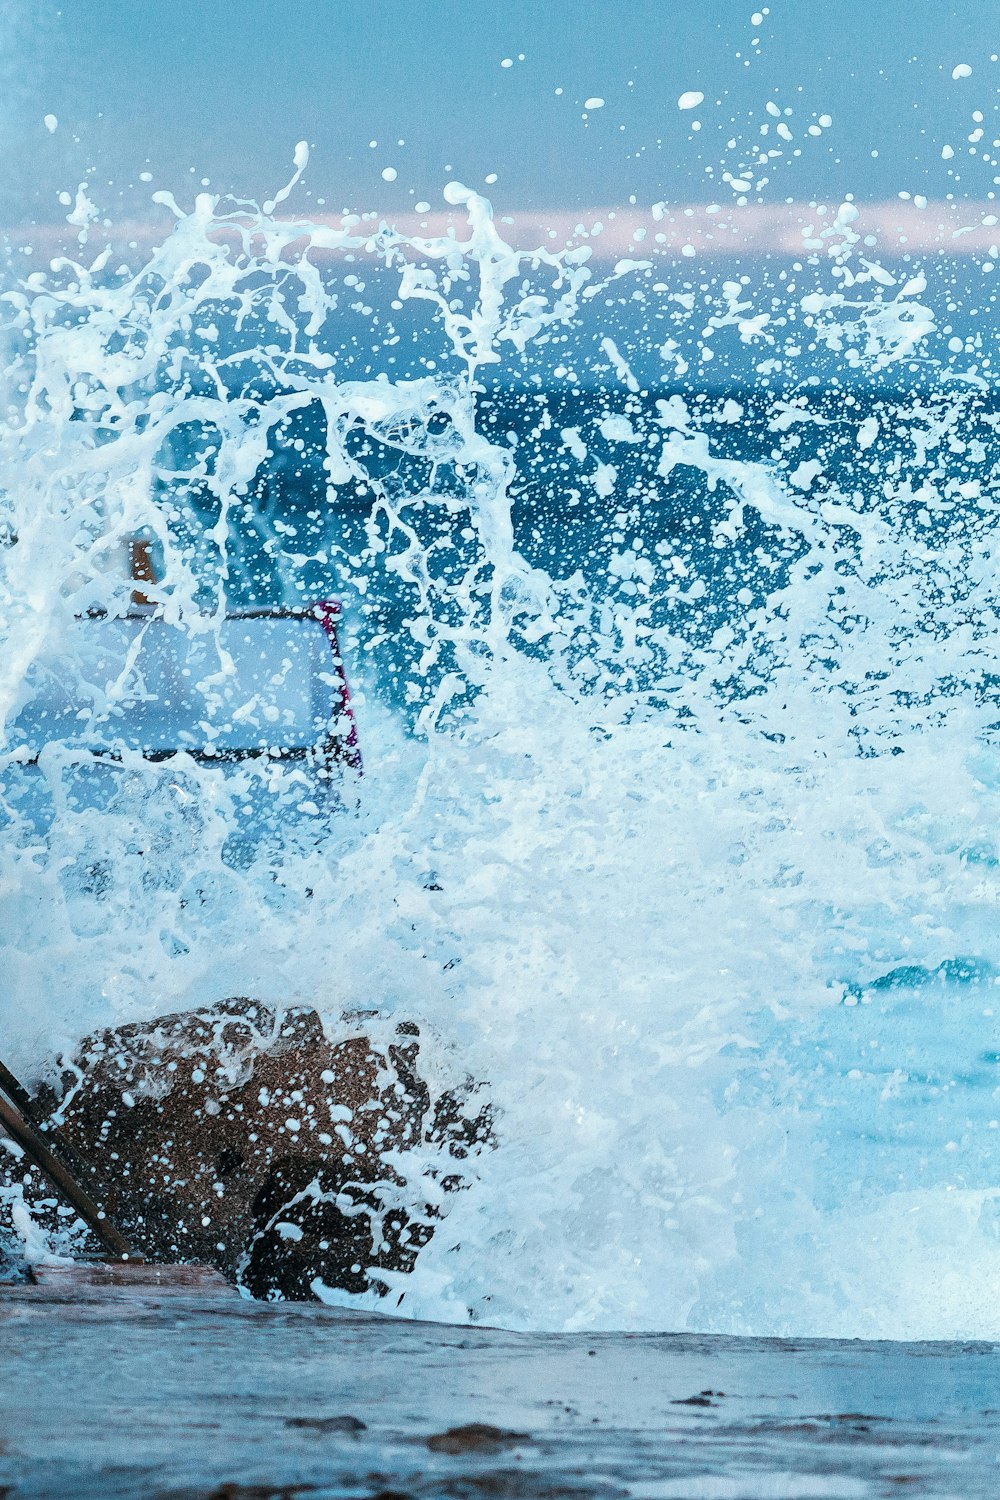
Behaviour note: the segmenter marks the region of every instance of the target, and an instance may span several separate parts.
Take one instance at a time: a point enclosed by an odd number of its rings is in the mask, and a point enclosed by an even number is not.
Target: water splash
[[[868,1335],[991,1335],[998,1327],[991,999],[1000,966],[997,921],[995,419],[982,377],[958,381],[926,351],[937,321],[925,278],[899,282],[861,255],[850,204],[817,246],[815,279],[775,316],[734,281],[679,294],[635,260],[600,270],[582,250],[517,252],[502,240],[486,202],[455,183],[446,194],[468,225],[450,237],[406,237],[385,226],[281,221],[199,197],[139,272],[66,258],[8,295],[16,351],[1,442],[4,621],[0,698],[10,727],[46,664],[57,671],[71,618],[129,608],[125,545],[143,535],[162,559],[157,597],[166,618],[205,633],[233,597],[292,603],[333,591],[346,599],[368,773],[356,808],[248,861],[231,858],[250,771],[224,781],[191,762],[165,771],[133,755],[108,806],[73,793],[81,768],[54,744],[39,759],[47,812],[42,828],[15,791],[26,759],[14,736],[4,754],[4,1042],[27,1070],[92,1026],[243,994],[318,1005],[334,1030],[360,1005],[421,1022],[434,1070],[489,1079],[499,1138],[400,1288],[410,1313],[538,1327],[617,1326]],[[759,387],[724,400],[644,389],[614,307],[623,284],[651,328],[680,295],[714,338],[765,339],[771,362],[794,362],[804,328],[832,362],[833,386]],[[616,383],[585,399],[583,318],[606,308],[598,351]],[[860,396],[846,380],[916,363],[920,392]]]

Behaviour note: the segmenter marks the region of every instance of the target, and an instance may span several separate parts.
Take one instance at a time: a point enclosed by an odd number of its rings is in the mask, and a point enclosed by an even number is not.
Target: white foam
[[[476,1165],[402,1288],[410,1313],[538,1327],[660,1327],[910,1336],[997,1336],[1000,1253],[986,1134],[991,1088],[952,1090],[990,1048],[982,996],[999,961],[995,835],[1000,811],[988,671],[999,633],[992,510],[955,503],[948,455],[962,443],[963,476],[988,464],[969,436],[971,388],[949,380],[894,415],[888,454],[882,420],[774,396],[766,460],[733,450],[743,407],[712,413],[678,397],[643,408],[627,345],[607,331],[599,356],[614,374],[598,427],[582,415],[563,428],[562,482],[620,507],[624,463],[639,441],[651,456],[658,497],[703,530],[712,578],[672,532],[649,545],[638,520],[615,529],[591,581],[530,565],[514,544],[511,441],[482,429],[478,385],[482,372],[553,334],[568,335],[566,385],[573,390],[574,320],[585,295],[632,290],[698,317],[704,340],[774,340],[773,308],[733,279],[719,294],[648,291],[647,261],[618,262],[602,282],[578,253],[512,249],[480,195],[452,181],[443,196],[467,215],[462,231],[423,236],[225,213],[205,194],[189,213],[163,192],[177,225],[147,265],[114,283],[81,258],[13,296],[20,335],[0,439],[4,612],[0,704],[8,725],[44,664],[60,665],[69,621],[96,606],[121,614],[133,587],[120,564],[127,538],[149,534],[162,548],[169,617],[198,632],[239,563],[240,506],[290,409],[317,402],[325,415],[325,471],[332,487],[374,494],[367,561],[340,564],[359,593],[376,567],[390,568],[416,652],[406,707],[361,709],[368,764],[359,807],[315,843],[240,865],[224,857],[250,783],[129,759],[112,807],[73,806],[68,752],[52,743],[38,764],[54,808],[47,833],[17,819],[4,833],[0,879],[4,1053],[28,1074],[87,1029],[242,993],[319,1005],[335,1031],[346,1008],[417,1020],[432,1075],[488,1080],[499,1145]],[[858,254],[857,209],[846,202],[815,238],[840,273],[785,308],[842,367],[880,373],[918,358],[930,370],[938,301],[916,269],[901,288]],[[334,354],[357,286],[377,274],[434,329],[444,368],[415,378],[339,373]],[[418,451],[450,477],[408,490],[358,457],[358,435],[401,458]],[[255,369],[265,327],[273,389],[234,393],[216,326],[224,318]],[[178,476],[172,436],[194,422],[212,431],[212,464]],[[399,1195],[423,1204],[439,1156],[398,1160]],[[293,594],[303,567],[295,538],[275,527],[268,538]],[[198,539],[184,505],[199,484],[211,494],[215,519]],[[970,953],[982,973],[949,989],[943,965]],[[867,468],[843,485],[836,464],[857,447]],[[2,762],[6,797],[21,763],[15,747]],[[871,987],[893,968],[911,976],[891,990]],[[421,539],[430,512],[448,547]],[[75,219],[85,230],[97,212],[84,194]],[[107,703],[80,681],[75,687],[98,714]]]

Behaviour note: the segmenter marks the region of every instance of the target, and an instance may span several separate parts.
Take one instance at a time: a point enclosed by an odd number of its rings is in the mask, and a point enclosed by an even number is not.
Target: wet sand
[[[303,1304],[262,1305],[195,1292],[113,1289],[70,1296],[58,1289],[0,1287],[0,1496],[5,1500],[154,1500],[292,1500],[330,1497],[617,1496],[760,1500],[764,1497],[991,1496],[1000,1492],[1000,1348],[987,1344],[887,1344],[659,1335],[533,1335],[415,1323]]]

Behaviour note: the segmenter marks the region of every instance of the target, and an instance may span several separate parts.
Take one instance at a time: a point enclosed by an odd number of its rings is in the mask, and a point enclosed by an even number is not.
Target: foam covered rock
[[[379,1049],[361,1029],[339,1042],[328,1040],[318,1013],[305,1007],[277,1012],[257,1002],[237,998],[212,1007],[97,1033],[81,1045],[58,1090],[41,1101],[66,1143],[89,1162],[94,1176],[88,1185],[136,1249],[157,1260],[196,1260],[215,1265],[256,1297],[311,1298],[327,1288],[348,1291],[387,1290],[379,1271],[406,1272],[431,1234],[440,1211],[421,1199],[420,1183],[431,1201],[461,1186],[464,1164],[489,1138],[489,1118],[471,1086],[434,1095],[420,1073],[417,1027],[403,1022],[390,1043]],[[420,1150],[421,1160],[411,1177],[406,1168],[406,1153]]]

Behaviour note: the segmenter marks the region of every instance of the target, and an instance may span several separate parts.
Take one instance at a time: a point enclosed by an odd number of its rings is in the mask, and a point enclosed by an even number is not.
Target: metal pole
[[[30,1121],[34,1119],[34,1113],[30,1096],[14,1075],[10,1071],[0,1059],[0,1089]]]
[[[29,1158],[64,1196],[98,1238],[106,1251],[117,1259],[138,1261],[142,1260],[85,1190],[81,1188],[66,1166],[53,1153],[11,1098],[7,1080],[13,1077],[4,1067],[0,1082],[0,1128],[21,1147]],[[25,1095],[19,1084],[13,1080],[17,1094]]]

